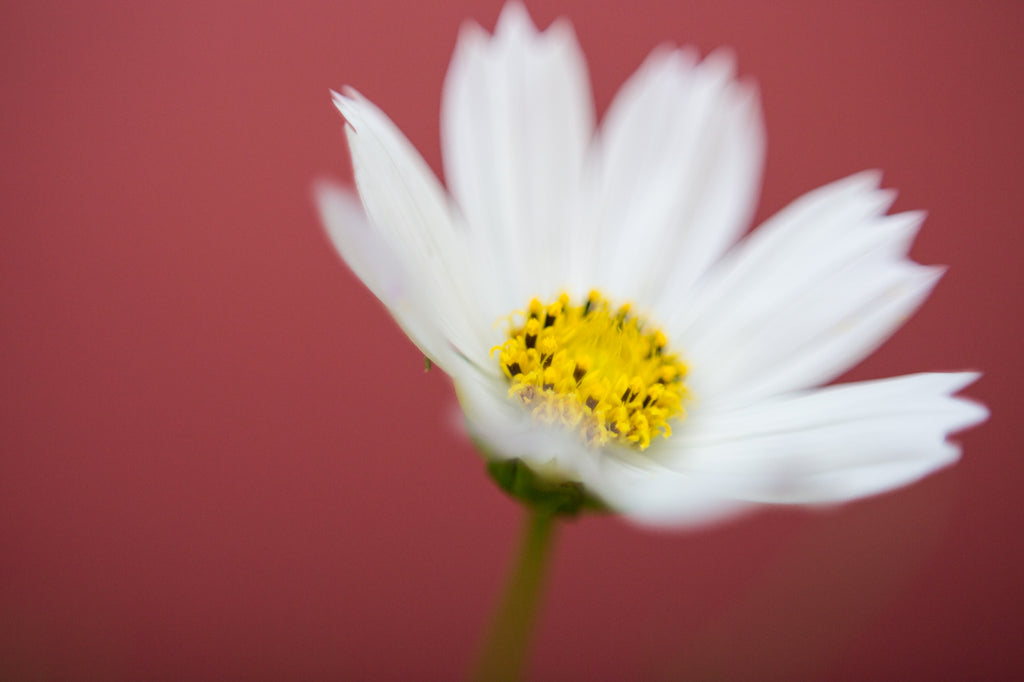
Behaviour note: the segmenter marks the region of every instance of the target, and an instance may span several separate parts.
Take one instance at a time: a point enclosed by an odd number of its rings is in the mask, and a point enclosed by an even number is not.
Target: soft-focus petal
[[[448,185],[468,223],[473,226],[477,256],[486,259],[489,276],[502,283],[489,303],[492,320],[524,306],[532,295],[550,295],[564,284],[564,266],[570,226],[579,217],[578,204],[585,155],[593,130],[593,106],[584,60],[570,25],[560,20],[538,34],[524,8],[516,2],[505,7],[492,38],[476,24],[464,25],[445,82],[441,117],[443,153]]]
[[[593,455],[593,451],[585,447],[575,433],[538,422],[515,401],[509,398],[507,381],[480,373],[465,373],[456,382],[456,391],[466,419],[466,424],[471,436],[487,449],[487,455],[500,459],[522,458],[536,472],[558,479],[580,481],[579,461]]]
[[[503,443],[516,442],[530,452],[544,453],[528,462],[540,470],[556,470],[566,478],[582,482],[587,489],[636,522],[651,525],[690,526],[729,518],[761,503],[814,504],[836,503],[884,492],[912,482],[957,460],[960,448],[946,439],[951,434],[986,419],[985,407],[952,395],[977,378],[975,373],[921,374],[838,386],[787,396],[729,412],[700,412],[682,426],[675,438],[645,453],[622,449],[591,450],[571,447],[571,457],[562,457],[552,438],[542,436],[525,421],[516,429],[507,428],[514,420],[499,417],[505,402],[495,391],[488,397],[474,391],[464,397],[476,400],[489,434]]]
[[[645,525],[681,528],[709,524],[731,518],[751,508],[752,503],[729,496],[729,488],[722,488],[710,477],[675,471],[644,457],[644,453],[626,452],[600,452],[581,462],[579,475],[586,489],[633,522]]]
[[[356,183],[366,213],[381,239],[395,255],[402,267],[415,281],[415,286],[408,289],[410,304],[419,308],[422,319],[427,320],[447,343],[439,347],[430,339],[415,339],[447,372],[462,358],[482,367],[491,368],[487,353],[494,339],[486,333],[491,327],[490,321],[481,317],[474,262],[470,257],[465,234],[458,231],[442,188],[424,161],[389,119],[372,104],[353,92],[349,96],[335,95],[335,102],[348,124],[347,130]]]
[[[662,48],[655,51],[619,91],[603,123],[597,143],[597,178],[588,204],[593,208],[596,234],[577,249],[597,246],[590,276],[609,291],[628,300],[676,306],[692,284],[745,229],[756,205],[764,154],[764,135],[756,90],[733,80],[733,59],[720,50],[699,63],[692,52]]]
[[[904,256],[923,217],[919,212],[884,216],[893,194],[877,190],[878,175],[865,173],[829,185],[802,197],[752,233],[718,265],[687,304],[678,306],[679,315],[668,324],[691,365],[693,387],[703,401],[740,403],[824,383],[853,366],[891,335],[923,301],[941,274],[941,269],[917,265]]]
[[[403,272],[397,257],[381,236],[374,231],[367,219],[357,196],[351,191],[326,181],[314,184],[314,198],[327,234],[336,249],[357,277],[388,307],[396,307],[410,297],[408,274]]]
[[[436,357],[446,352],[447,341],[433,322],[417,304],[417,288],[415,282],[381,234],[375,231],[367,219],[357,196],[349,191],[326,182],[318,182],[314,188],[314,197],[329,238],[344,260],[352,270],[389,310],[402,328],[427,356]]]
[[[695,478],[719,494],[742,502],[806,504],[835,503],[883,492],[909,483],[958,459],[960,447],[947,441],[948,435],[983,421],[988,413],[983,406],[953,395],[978,377],[976,373],[930,373],[840,385],[778,398],[730,411],[705,410],[695,415],[657,453],[660,465],[685,478]],[[668,517],[674,513],[670,496],[666,496]],[[636,495],[642,497],[646,492],[638,485]]]
[[[622,448],[596,449],[585,446],[574,433],[538,422],[507,397],[507,383],[480,375],[468,376],[457,382],[456,387],[470,435],[485,448],[488,456],[500,459],[519,458],[528,464],[532,470],[551,479],[578,482],[612,508],[640,523],[684,526],[702,524],[729,517],[751,506],[748,502],[731,498],[716,489],[707,478],[672,471],[645,454]]]

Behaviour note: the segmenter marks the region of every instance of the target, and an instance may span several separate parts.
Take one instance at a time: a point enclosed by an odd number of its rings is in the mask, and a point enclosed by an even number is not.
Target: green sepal
[[[424,372],[428,372],[432,369],[433,365],[432,361],[428,356],[424,356]]]
[[[583,510],[600,511],[607,511],[607,507],[597,499],[588,494],[580,482],[550,480],[535,473],[520,459],[501,460],[497,459],[489,459],[487,463],[487,471],[500,488],[526,505],[544,510],[554,515],[576,516]]]

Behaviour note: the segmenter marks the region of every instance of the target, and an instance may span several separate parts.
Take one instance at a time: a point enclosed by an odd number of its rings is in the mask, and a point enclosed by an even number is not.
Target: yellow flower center
[[[583,304],[571,305],[567,293],[547,305],[534,298],[526,312],[512,316],[508,339],[500,348],[499,363],[510,384],[509,395],[519,400],[537,419],[552,424],[560,424],[575,430],[590,446],[598,447],[612,442],[646,450],[654,436],[670,436],[669,419],[685,416],[683,401],[689,396],[684,381],[688,369],[678,356],[666,350],[667,339],[659,329],[646,329],[642,319],[631,313],[629,304],[612,309],[600,293],[593,290]]]

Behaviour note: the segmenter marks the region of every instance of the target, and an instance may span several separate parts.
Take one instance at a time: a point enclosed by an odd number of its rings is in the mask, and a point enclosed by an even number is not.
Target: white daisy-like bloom
[[[903,486],[959,459],[960,449],[946,437],[987,418],[985,407],[953,395],[976,379],[977,373],[923,373],[819,388],[864,358],[897,329],[929,294],[943,270],[910,261],[906,255],[924,214],[915,212],[886,215],[894,193],[879,189],[879,173],[859,173],[804,195],[741,240],[754,208],[763,164],[764,134],[756,89],[734,78],[732,59],[719,51],[702,60],[690,49],[657,48],[620,90],[597,129],[585,63],[571,26],[560,19],[540,33],[519,3],[504,8],[493,36],[471,22],[462,28],[442,92],[442,146],[447,192],[414,148],[383,112],[350,88],[333,100],[344,117],[358,194],[324,183],[315,192],[328,234],[346,262],[382,302],[421,351],[452,378],[471,434],[491,458],[521,461],[545,480],[570,482],[639,524],[686,526],[723,518],[763,504],[835,504]]]

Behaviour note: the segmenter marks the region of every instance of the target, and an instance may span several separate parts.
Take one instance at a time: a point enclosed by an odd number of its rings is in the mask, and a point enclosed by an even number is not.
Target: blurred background
[[[500,2],[105,2],[4,3],[2,23],[0,373],[0,678],[13,680],[344,679],[457,679],[467,670],[492,611],[519,533],[520,510],[491,484],[476,453],[458,431],[452,387],[441,372],[424,373],[421,356],[331,250],[311,206],[310,185],[317,177],[350,178],[340,119],[327,91],[352,83],[388,112],[437,171],[440,86],[461,20],[472,18],[491,30]],[[823,513],[780,508],[695,533],[652,533],[611,517],[584,518],[563,527],[530,670],[536,680],[701,679],[1007,679],[1024,673],[1022,567],[1024,556],[1021,359],[1021,217],[1024,5],[1016,2],[736,2],[533,0],[527,6],[540,26],[569,15],[587,55],[599,112],[656,43],[732,46],[741,72],[761,83],[769,147],[758,222],[810,189],[864,168],[885,169],[885,185],[901,190],[894,210],[927,209],[930,215],[912,252],[917,261],[951,266],[932,298],[898,335],[845,379],[864,379],[924,370],[982,369],[986,376],[967,392],[993,409],[991,421],[961,436],[966,455],[960,464],[908,489]]]

